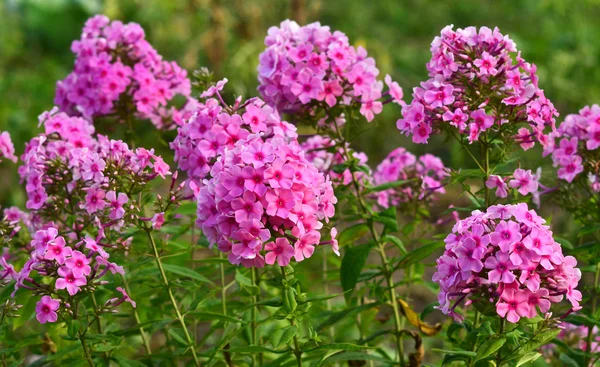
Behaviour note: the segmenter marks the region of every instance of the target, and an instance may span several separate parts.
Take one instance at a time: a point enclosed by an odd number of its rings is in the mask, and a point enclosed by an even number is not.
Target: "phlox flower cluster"
[[[455,311],[456,306],[466,299],[478,309],[483,310],[493,307],[498,315],[513,323],[518,322],[520,318],[534,318],[540,312],[545,313],[549,311],[552,303],[558,303],[565,298],[572,304],[572,310],[578,310],[582,295],[576,288],[581,277],[581,271],[576,268],[577,262],[573,256],[563,256],[560,244],[553,239],[552,234],[544,219],[539,216],[524,203],[514,205],[497,205],[489,207],[486,212],[474,211],[471,216],[456,223],[451,234],[445,239],[446,249],[444,253],[437,261],[437,270],[432,279],[441,286],[438,298],[442,312],[452,315],[457,319],[461,318]]]
[[[3,158],[10,160],[16,163],[18,158],[15,156],[15,150],[10,136],[8,132],[0,132],[0,163]]]
[[[18,171],[25,186],[28,197],[27,208],[35,211],[48,210],[49,214],[56,213],[56,208],[71,207],[72,215],[77,210],[81,210],[91,216],[106,213],[107,217],[117,222],[123,218],[125,213],[125,205],[129,200],[125,190],[130,192],[139,191],[149,181],[156,177],[170,174],[169,167],[160,157],[143,148],[139,148],[133,151],[122,141],[110,140],[104,136],[94,134],[94,127],[89,121],[79,117],[71,117],[64,113],[53,111],[40,115],[40,121],[44,126],[45,132],[28,143],[22,158],[23,164]],[[64,196],[65,202],[56,202]]]
[[[111,115],[116,115],[123,122],[132,115],[142,119],[150,119],[155,126],[160,129],[173,127],[173,122],[181,121],[184,111],[168,104],[177,94],[189,99],[192,85],[187,77],[187,72],[174,62],[164,61],[154,48],[145,40],[145,33],[139,24],[134,23],[124,24],[119,21],[110,21],[106,16],[98,15],[88,19],[84,27],[80,40],[74,41],[71,48],[76,57],[74,69],[65,79],[57,82],[55,101],[61,110],[73,116],[78,115],[90,118]]]
[[[189,120],[177,129],[178,135],[170,145],[175,154],[174,160],[178,163],[178,169],[186,172],[189,178],[197,184],[208,174],[217,157],[221,155],[227,148],[233,149],[237,142],[246,139],[252,134],[263,134],[264,136],[279,137],[286,141],[297,137],[295,126],[281,120],[277,111],[257,98],[251,99],[242,104],[241,100],[237,100],[234,106],[225,106],[218,91],[222,90],[227,80],[225,79],[203,93],[202,98],[207,97],[204,103],[198,103],[197,108]]]
[[[524,149],[529,149],[537,140],[545,147],[544,129],[548,127],[553,128],[557,111],[538,86],[537,68],[523,59],[518,52],[513,59],[513,54],[517,51],[515,43],[507,36],[501,34],[498,29],[468,27],[454,31],[452,26],[447,26],[441,31],[441,35],[434,39],[431,46],[432,57],[427,66],[430,79],[413,89],[413,101],[402,109],[402,118],[397,121],[398,130],[407,135],[411,135],[414,143],[427,143],[429,136],[435,131],[446,126],[456,128],[460,134],[466,135],[471,143],[478,140],[481,134],[489,130],[496,130],[511,134],[510,138],[520,143]],[[513,126],[502,126],[509,123]]]
[[[592,188],[594,192],[600,192],[600,158],[599,150],[600,144],[600,108],[597,104],[592,106],[587,106],[580,110],[578,114],[571,114],[567,116],[562,124],[558,127],[556,132],[548,134],[548,138],[553,142],[545,152],[552,154],[553,163],[555,167],[559,167],[557,174],[559,178],[571,183],[578,175],[583,172],[587,173]]]
[[[392,151],[388,155],[377,167],[374,173],[373,178],[375,185],[380,185],[396,181],[411,181],[397,187],[384,190],[376,193],[377,201],[380,206],[387,208],[390,206],[395,206],[415,200],[431,200],[440,194],[444,194],[445,190],[442,182],[449,174],[441,159],[430,154],[423,155],[418,158],[409,152],[404,148],[400,147]]]
[[[258,69],[260,85],[258,89],[267,103],[275,106],[282,111],[309,112],[317,105],[330,108],[340,104],[360,107],[360,112],[369,122],[382,111],[383,103],[390,102],[402,103],[403,93],[401,87],[388,76],[384,79],[390,91],[383,93],[383,83],[377,80],[379,73],[374,59],[369,56],[364,48],[351,46],[347,36],[339,31],[331,31],[329,27],[316,23],[300,26],[294,21],[286,20],[277,27],[271,27],[265,40],[266,50],[260,55]]]
[[[353,182],[352,171],[348,168],[344,169],[340,174],[333,168],[342,165],[346,162],[346,155],[343,147],[340,147],[338,142],[334,139],[320,135],[315,135],[310,137],[300,144],[305,153],[306,159],[314,164],[317,169],[324,174],[329,176],[334,185],[340,184],[346,186]],[[367,167],[368,156],[362,152],[351,151],[351,155],[357,160],[357,164],[361,166]],[[361,183],[365,184],[371,182],[371,176],[362,171],[358,171],[354,173],[354,178]],[[348,145],[345,149],[350,149]]]
[[[589,327],[584,325],[576,325],[566,322],[562,322],[559,327],[562,329],[556,338],[558,340],[572,348],[576,348],[583,351],[587,351],[588,343]],[[546,345],[541,348],[541,352],[548,361],[555,361],[559,359],[560,353],[554,345]],[[594,326],[591,333],[592,337],[590,347],[590,352],[593,354],[600,352],[600,331],[597,326]]]
[[[329,241],[321,241],[320,228],[334,216],[334,205],[337,201],[330,180],[306,159],[304,152],[296,141],[287,142],[281,137],[264,138],[257,134],[251,134],[230,148],[226,148],[212,168],[209,176],[197,193],[198,209],[197,223],[211,244],[217,244],[219,250],[227,254],[230,263],[250,267],[260,267],[276,263],[281,266],[289,264],[292,258],[299,262],[312,256],[316,246],[330,244],[339,256],[335,237]],[[332,229],[333,237],[336,232]]]
[[[36,305],[36,318],[41,324],[58,321],[58,313],[72,314],[70,305],[73,297],[82,292],[92,292],[98,287],[108,282],[101,279],[109,273],[116,274],[124,274],[123,267],[109,261],[109,255],[105,246],[88,236],[82,239],[71,236],[62,236],[57,229],[50,226],[35,232],[27,248],[30,254],[21,269],[17,271],[14,266],[6,261],[14,259],[10,255],[0,258],[0,279],[7,281],[14,281],[15,285],[13,294],[13,298],[18,290],[28,290],[43,295]],[[121,294],[117,297],[109,299],[103,306],[103,311],[107,312],[125,301],[135,304],[121,288],[116,288]]]

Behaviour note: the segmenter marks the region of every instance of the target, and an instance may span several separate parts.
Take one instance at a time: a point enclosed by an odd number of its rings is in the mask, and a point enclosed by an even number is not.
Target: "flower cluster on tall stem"
[[[223,155],[226,149],[233,149],[239,141],[246,140],[251,134],[262,134],[269,137],[279,137],[285,142],[289,142],[297,137],[295,126],[281,119],[277,111],[259,99],[253,98],[242,103],[241,99],[236,100],[233,106],[226,105],[220,93],[226,84],[228,79],[220,81],[203,93],[201,98],[206,98],[203,103],[199,102],[191,117],[181,126],[177,129],[178,135],[170,145],[175,154],[175,160],[178,164],[179,169],[187,173],[189,179],[197,185],[201,185],[203,180],[209,173],[217,158]]]
[[[279,120],[277,113],[257,98],[242,104],[239,98],[233,107],[211,98],[206,104],[212,106],[211,110],[202,107],[189,124],[180,129],[180,137],[199,126],[199,120],[208,123],[207,136],[226,136],[225,130],[245,131],[244,135],[232,140],[215,145],[210,157],[214,160],[207,177],[199,187],[194,183],[198,205],[198,216],[197,223],[212,245],[216,244],[221,252],[227,253],[230,263],[252,267],[261,267],[268,264],[288,265],[293,257],[298,262],[311,257],[315,249],[321,242],[320,228],[334,215],[336,202],[331,181],[306,159],[303,150],[295,139],[294,129],[287,123]],[[173,145],[176,150],[182,146],[176,141]],[[201,148],[207,139],[202,139],[198,143]],[[187,143],[193,146],[194,142],[188,138]]]
[[[378,204],[384,208],[392,206],[398,206],[405,203],[417,200],[421,202],[431,201],[441,194],[445,194],[445,189],[442,181],[449,175],[441,159],[430,154],[423,155],[418,158],[404,148],[400,147],[395,149],[387,155],[385,159],[378,165],[373,175],[374,185],[381,185],[398,181],[408,181],[405,184],[377,192],[376,195]]]
[[[127,252],[131,239],[126,239],[121,233],[126,227],[138,226],[142,206],[139,195],[154,178],[170,174],[168,165],[151,151],[141,148],[132,152],[125,143],[94,134],[94,129],[90,122],[82,118],[68,116],[64,112],[43,113],[39,120],[44,126],[45,132],[29,142],[22,157],[23,165],[18,169],[28,195],[27,207],[32,211],[27,221],[34,239],[24,248],[8,250],[12,261],[25,256],[25,265],[18,271],[14,271],[11,277],[15,282],[15,292],[21,289],[30,290],[54,299],[44,298],[39,305],[38,319],[43,322],[56,321],[55,313],[76,317],[77,310],[72,309],[74,297],[80,293],[93,293],[97,287],[107,284],[103,277],[108,274],[124,274],[123,267],[109,260],[111,254]],[[117,289],[118,297],[109,300],[95,312],[107,312],[125,301],[135,304],[122,289]]]
[[[265,40],[266,50],[260,55],[258,70],[260,85],[258,89],[266,102],[277,107],[281,111],[302,114],[311,114],[321,102],[332,108],[338,104],[356,106],[359,111],[370,123],[382,110],[383,104],[390,102],[402,103],[403,91],[397,83],[392,81],[390,76],[386,76],[385,82],[390,90],[383,92],[383,82],[377,79],[379,72],[374,59],[369,56],[364,48],[351,46],[347,36],[339,31],[331,31],[329,27],[316,23],[300,26],[295,21],[285,20],[277,27],[271,27]]]
[[[437,271],[432,278],[441,288],[438,298],[441,310],[460,320],[461,316],[456,311],[456,307],[464,301],[482,311],[494,306],[497,314],[513,323],[517,322],[521,318],[532,318],[538,315],[538,311],[544,313],[549,311],[552,303],[557,303],[566,298],[571,304],[573,310],[580,310],[581,293],[576,289],[582,273],[576,268],[577,262],[573,256],[564,256],[560,244],[555,241],[549,227],[544,224],[545,220],[528,208],[527,204],[522,203],[515,205],[495,205],[488,208],[486,212],[475,211],[467,218],[457,222],[451,234],[446,237],[446,251],[437,261]]]
[[[539,87],[536,66],[525,61],[518,52],[514,59],[513,54],[517,51],[515,43],[507,36],[501,34],[498,29],[468,27],[454,31],[450,25],[441,30],[441,35],[433,40],[431,47],[432,57],[427,66],[430,78],[413,90],[413,101],[402,109],[403,117],[397,121],[398,130],[407,135],[412,135],[412,140],[416,143],[426,143],[431,134],[442,129],[453,129],[466,136],[471,143],[478,140],[484,132],[501,135],[505,135],[518,141],[524,149],[529,149],[538,141],[544,146],[549,144],[544,135],[547,128],[554,129],[555,119],[558,113]]]
[[[117,122],[127,122],[132,114],[141,119],[150,119],[158,129],[170,129],[181,123],[187,110],[170,103],[176,95],[181,95],[194,104],[190,98],[191,84],[186,71],[173,62],[165,61],[145,38],[145,32],[139,24],[134,23],[124,24],[119,21],[112,21],[104,15],[98,15],[89,19],[84,26],[81,39],[73,42],[71,48],[76,57],[74,69],[66,78],[57,83],[55,102],[61,110],[73,116],[81,116],[92,119],[99,117],[116,117]]]

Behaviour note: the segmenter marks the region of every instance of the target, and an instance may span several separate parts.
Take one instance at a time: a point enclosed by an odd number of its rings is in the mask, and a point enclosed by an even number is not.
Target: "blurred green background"
[[[12,133],[18,155],[23,152],[25,142],[38,132],[37,115],[53,106],[55,82],[70,73],[74,59],[70,49],[71,41],[79,38],[82,26],[89,16],[102,12],[113,19],[138,22],[145,28],[148,39],[165,59],[175,60],[190,71],[203,66],[210,67],[218,78],[229,77],[229,92],[250,96],[255,95],[257,58],[263,47],[263,41],[267,28],[291,17],[301,23],[319,21],[347,34],[355,45],[363,45],[376,60],[383,75],[388,73],[398,80],[408,96],[413,86],[426,78],[425,64],[430,57],[429,44],[445,25],[453,24],[457,27],[477,25],[497,26],[516,41],[525,59],[538,65],[541,86],[563,116],[576,111],[584,105],[600,101],[600,21],[600,0],[444,1],[422,0],[333,1],[315,0],[220,0],[105,0],[0,0],[0,129]],[[428,145],[414,146],[395,129],[395,122],[400,114],[399,106],[390,106],[359,138],[356,148],[369,154],[372,167],[394,148],[402,144],[419,153],[427,151],[440,155],[447,165],[457,168],[470,165],[455,145],[445,144],[439,139]],[[24,205],[24,194],[17,184],[16,167],[6,161],[0,169],[0,205]],[[153,146],[156,132],[141,123],[138,128],[146,146]],[[522,157],[522,162],[534,168],[541,164],[538,150],[533,149]],[[160,148],[165,154],[169,154],[164,143]]]

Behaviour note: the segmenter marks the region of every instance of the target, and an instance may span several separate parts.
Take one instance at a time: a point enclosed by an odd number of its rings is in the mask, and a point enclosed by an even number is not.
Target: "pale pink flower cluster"
[[[498,131],[503,124],[513,124],[513,138],[525,149],[529,149],[538,140],[543,146],[548,145],[543,135],[546,127],[554,128],[557,111],[539,87],[536,66],[525,61],[518,52],[513,60],[513,53],[517,51],[515,43],[507,36],[501,34],[498,29],[468,27],[454,31],[452,26],[447,26],[441,31],[441,35],[433,40],[431,47],[432,57],[427,66],[430,79],[413,89],[413,101],[402,109],[403,118],[397,120],[397,127],[403,134],[410,135],[415,143],[427,143],[429,137],[434,131],[445,127],[457,129],[460,134],[466,135],[471,143],[478,140],[481,134],[490,130]]]
[[[578,114],[573,114],[567,115],[563,123],[558,127],[557,131],[547,135],[550,144],[544,153],[547,154],[551,153],[554,167],[559,167],[557,174],[559,178],[572,183],[580,173],[587,173],[592,188],[594,192],[600,192],[600,165],[596,164],[600,161],[599,149],[600,145],[600,106],[596,105],[583,107]]]
[[[259,134],[249,134],[246,138],[235,143],[232,148],[226,147],[212,168],[204,184],[197,192],[198,212],[197,223],[212,245],[217,244],[220,251],[227,254],[230,262],[248,267],[261,267],[266,264],[288,265],[293,257],[298,262],[312,256],[316,246],[330,243],[338,254],[336,239],[321,241],[320,228],[334,216],[336,199],[331,182],[306,158],[303,150],[295,140],[287,141],[277,135],[266,139]]]
[[[181,110],[168,103],[178,94],[189,100],[191,89],[191,84],[186,71],[173,62],[165,61],[145,39],[145,33],[139,24],[134,23],[124,24],[119,21],[110,21],[106,16],[98,15],[88,19],[84,27],[80,40],[74,41],[71,48],[76,56],[74,70],[65,79],[57,82],[55,102],[63,111],[73,116],[77,115],[92,118],[115,114],[124,121],[129,114],[142,119],[150,119],[157,128],[164,129],[173,128],[174,124],[182,120],[185,109]]]
[[[3,158],[10,160],[16,163],[18,159],[15,155],[15,150],[10,136],[8,132],[0,132],[0,163]]]
[[[506,198],[508,195],[511,188],[515,190],[520,194],[524,196],[530,194],[532,194],[537,205],[539,205],[539,193],[541,169],[539,169],[535,174],[530,170],[525,170],[521,168],[517,168],[513,174],[508,176],[490,175],[484,184],[490,189],[495,189],[495,195],[500,198]]]
[[[235,106],[224,106],[221,102],[220,90],[222,90],[227,80],[225,79],[202,94],[203,98],[217,96],[213,98],[209,98],[203,103],[199,103],[196,110],[188,121],[177,129],[178,133],[176,139],[169,145],[175,154],[175,160],[178,164],[179,169],[186,172],[189,178],[197,184],[208,174],[217,158],[228,148],[233,149],[237,142],[246,139],[252,134],[263,134],[264,136],[279,137],[287,141],[297,137],[295,126],[282,120],[277,111],[259,99],[254,98],[243,103],[238,99]]]
[[[474,211],[471,216],[456,223],[451,234],[445,239],[446,247],[445,253],[437,261],[437,270],[432,279],[440,285],[438,299],[441,311],[458,319],[462,319],[454,310],[465,298],[479,310],[494,305],[498,315],[513,323],[518,322],[520,318],[532,318],[538,315],[538,311],[544,313],[549,311],[552,303],[558,303],[565,298],[572,304],[572,310],[579,310],[582,294],[576,288],[581,277],[575,257],[563,255],[560,244],[553,239],[552,232],[541,217],[533,210],[529,210],[526,203],[514,205],[497,205],[489,207],[486,212]]]
[[[18,169],[28,196],[27,208],[36,211],[43,209],[47,202],[50,210],[57,205],[66,205],[75,206],[86,211],[89,216],[105,214],[110,220],[119,221],[125,214],[124,206],[129,201],[124,190],[130,190],[134,187],[138,188],[156,177],[170,174],[169,167],[158,155],[141,147],[133,151],[122,141],[111,140],[101,135],[94,136],[94,127],[89,121],[79,117],[71,117],[64,113],[53,111],[40,115],[40,123],[44,124],[45,132],[28,143],[22,158],[23,165]],[[56,195],[72,196],[72,202],[56,203]]]
[[[348,168],[344,169],[340,174],[335,171],[335,166],[343,165],[346,161],[346,155],[343,147],[339,147],[337,141],[328,137],[320,135],[314,135],[309,138],[300,144],[305,153],[306,159],[314,164],[317,169],[324,174],[329,176],[334,184],[348,185],[353,182],[352,171]],[[362,152],[351,151],[351,155],[357,160],[360,166],[367,167],[368,156]],[[358,171],[354,173],[354,178],[361,183],[365,184],[371,181],[371,176],[362,171]],[[350,149],[348,145],[345,149]]]
[[[400,147],[393,150],[377,167],[373,176],[374,184],[380,185],[397,181],[413,181],[399,186],[381,191],[376,193],[377,201],[380,206],[386,208],[415,200],[430,200],[435,199],[437,195],[446,193],[442,182],[449,174],[441,159],[430,154],[423,155],[418,158],[409,152],[404,148]]]
[[[70,239],[60,235],[56,228],[49,226],[34,233],[33,238],[28,248],[31,252],[25,263],[20,270],[16,271],[13,265],[7,263],[6,257],[0,258],[0,279],[15,281],[13,297],[19,289],[45,294],[36,305],[36,318],[40,323],[57,322],[59,309],[63,307],[65,311],[69,312],[68,300],[81,292],[92,292],[99,286],[107,283],[102,279],[107,273],[118,274],[125,274],[122,267],[108,260],[110,256],[106,250],[110,246],[100,243],[88,236],[80,239],[76,238]],[[108,300],[104,306],[106,309],[116,307],[126,300],[136,306],[126,295]],[[53,286],[47,287],[48,282]],[[52,298],[52,294],[59,299]],[[42,280],[37,278],[41,276]]]
[[[584,325],[575,325],[567,322],[563,322],[558,326],[562,329],[556,338],[557,339],[571,348],[577,349],[583,351],[587,351],[588,346],[588,342],[587,340],[589,332],[589,327]],[[546,345],[542,347],[541,351],[545,358],[550,361],[559,361],[560,352],[555,345]],[[596,326],[594,326],[591,333],[592,337],[590,347],[590,352],[593,354],[600,352],[600,329]]]
[[[384,103],[391,102],[402,103],[403,92],[401,87],[388,76],[384,79],[390,91],[383,93],[383,82],[378,80],[379,71],[373,58],[369,57],[365,48],[351,46],[347,36],[339,31],[332,32],[329,27],[316,23],[300,26],[294,21],[286,20],[277,27],[271,27],[265,40],[266,50],[260,55],[258,69],[260,85],[258,89],[266,102],[285,112],[309,112],[316,106],[331,108],[339,104],[359,106],[361,114],[370,122],[377,114],[381,113]],[[382,101],[383,96],[387,101]]]

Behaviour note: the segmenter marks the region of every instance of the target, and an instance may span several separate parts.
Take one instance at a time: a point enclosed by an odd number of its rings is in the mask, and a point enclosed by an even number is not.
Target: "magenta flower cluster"
[[[384,79],[390,91],[383,93],[383,83],[377,80],[379,73],[374,59],[369,56],[364,48],[351,46],[347,37],[344,33],[337,31],[332,32],[329,27],[314,23],[301,27],[295,21],[286,20],[278,27],[271,27],[265,40],[266,50],[260,55],[258,69],[260,85],[258,89],[266,102],[277,107],[280,111],[309,112],[317,105],[328,108],[341,104],[360,106],[360,112],[369,122],[382,111],[383,104],[390,101],[402,103],[403,93],[401,87],[388,76]],[[386,97],[386,101],[382,101],[382,97]]]
[[[548,127],[553,128],[557,111],[539,87],[536,66],[525,61],[518,52],[514,60],[512,54],[517,51],[515,43],[507,36],[501,34],[498,29],[468,27],[454,31],[450,25],[441,30],[441,35],[433,40],[431,47],[432,57],[427,66],[430,78],[413,90],[413,101],[402,109],[402,118],[397,121],[397,127],[403,134],[410,135],[415,143],[426,143],[433,132],[445,126],[457,129],[460,134],[466,135],[471,143],[478,140],[481,134],[491,129],[500,130],[502,125],[509,123],[515,126],[515,139],[527,150],[538,140],[545,147],[544,129]],[[516,132],[516,126],[524,125]]]
[[[174,62],[164,61],[154,48],[145,40],[145,34],[141,26],[135,23],[124,24],[119,21],[110,21],[106,16],[98,15],[86,21],[80,40],[74,41],[71,47],[76,56],[74,69],[65,79],[57,82],[55,102],[63,111],[73,116],[79,115],[89,118],[111,115],[115,115],[122,120],[135,116],[142,119],[150,119],[155,126],[160,129],[174,127],[173,123],[181,122],[185,111],[168,104],[177,94],[189,98],[191,91],[191,84],[187,76],[187,72]]]
[[[557,173],[558,177],[570,183],[581,173],[586,171],[594,192],[600,192],[600,167],[597,163],[599,158],[596,153],[600,145],[600,108],[597,104],[592,106],[587,106],[580,110],[578,114],[571,114],[567,116],[562,124],[558,127],[556,131],[547,135],[548,139],[551,143],[544,153],[551,153],[554,166],[559,168]]]
[[[423,155],[418,158],[401,147],[392,151],[388,155],[377,167],[373,175],[374,185],[380,185],[397,181],[414,181],[414,182],[387,189],[376,193],[377,201],[380,206],[386,208],[415,200],[429,200],[434,199],[437,195],[446,193],[442,181],[449,175],[448,170],[440,159],[430,154]]]
[[[250,134],[264,134],[264,136],[280,137],[286,141],[297,137],[295,126],[281,120],[277,111],[259,99],[255,98],[249,100],[242,104],[239,99],[231,109],[222,105],[219,91],[222,90],[227,80],[223,80],[203,93],[203,97],[216,97],[206,99],[205,103],[199,103],[191,118],[178,128],[178,135],[170,145],[175,154],[175,160],[178,164],[179,169],[186,172],[191,180],[198,184],[207,176],[218,156],[222,155],[226,149],[233,149],[238,141],[246,140]]]
[[[293,258],[298,262],[311,257],[317,245],[322,244],[320,230],[323,226],[323,221],[328,222],[334,215],[336,199],[331,182],[307,160],[301,147],[295,140],[287,142],[282,138],[275,136],[267,138],[258,134],[249,134],[245,140],[238,141],[233,148],[226,148],[197,193],[198,205],[198,223],[211,244],[217,244],[220,251],[226,253],[230,262],[248,267],[262,267],[265,263],[286,266]],[[335,241],[328,241],[336,250]]]
[[[0,132],[0,163],[3,157],[4,158],[12,161],[16,163],[18,158],[15,156],[15,150],[10,136],[8,132]]]
[[[348,185],[353,182],[352,171],[348,168],[344,169],[340,174],[333,170],[335,166],[344,164],[346,161],[346,156],[343,147],[334,148],[340,144],[335,140],[325,136],[319,135],[314,135],[309,138],[300,144],[305,153],[306,159],[314,164],[317,169],[324,174],[329,176],[334,184]],[[351,154],[357,161],[359,165],[367,167],[368,156],[362,152],[351,151]],[[362,171],[354,172],[354,178],[363,184],[370,183],[371,176]],[[346,149],[350,149],[347,145]]]
[[[463,300],[468,299],[467,304],[473,303],[476,308],[485,309],[492,304],[499,316],[505,318],[510,322],[515,323],[521,318],[534,318],[540,312],[545,313],[549,311],[552,303],[557,303],[566,298],[571,304],[573,310],[579,310],[582,294],[576,289],[582,273],[576,268],[577,262],[573,256],[564,256],[560,244],[553,239],[552,232],[541,217],[524,203],[514,205],[497,205],[489,207],[486,212],[474,211],[471,216],[456,223],[451,234],[445,239],[446,247],[445,253],[437,261],[437,270],[432,279],[440,285],[438,297],[440,308],[444,313],[452,315],[457,319],[461,318],[454,310]]]

